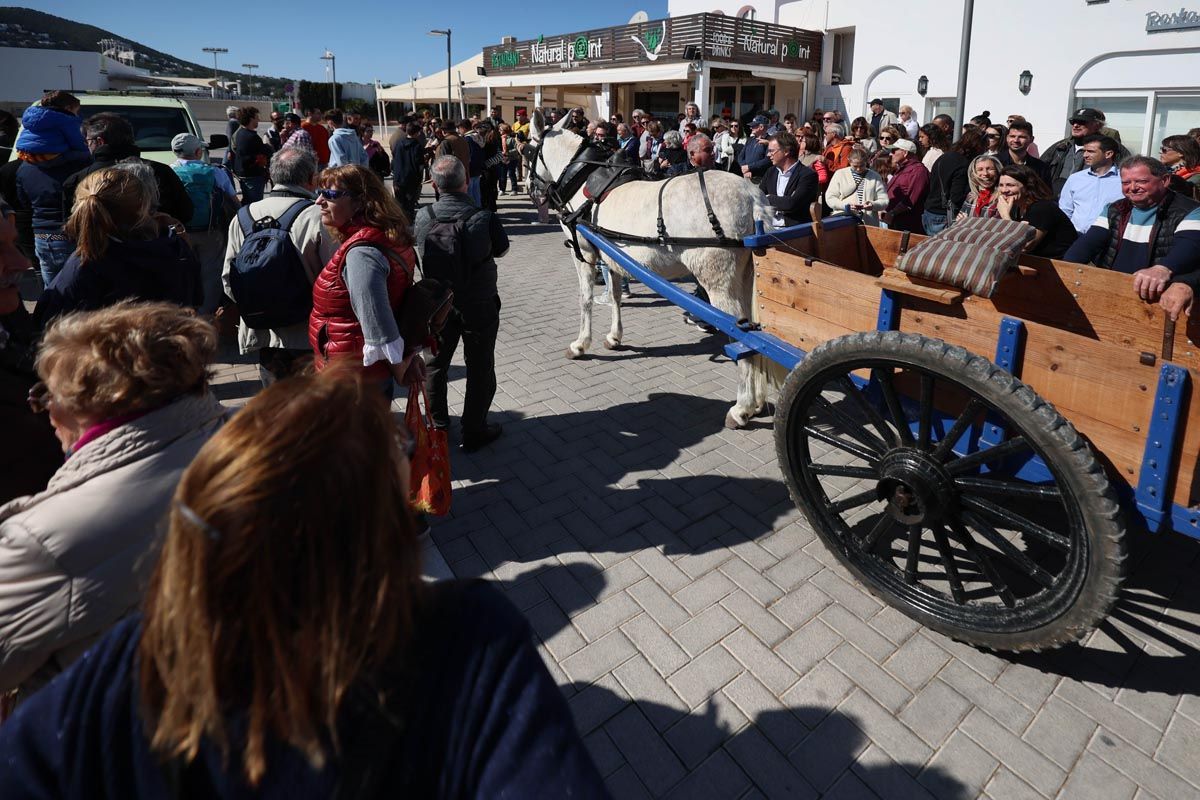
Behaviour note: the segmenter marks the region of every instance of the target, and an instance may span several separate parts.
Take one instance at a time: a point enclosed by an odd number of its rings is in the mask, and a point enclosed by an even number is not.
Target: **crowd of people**
[[[486,117],[448,121],[428,113],[402,118],[388,142],[376,141],[370,122],[340,110],[272,114],[264,132],[255,106],[229,108],[230,154],[216,164],[195,134],[174,137],[172,165],[142,159],[128,120],[107,112],[80,119],[78,98],[56,90],[27,109],[0,179],[0,430],[21,458],[0,461],[0,690],[19,711],[0,727],[3,796],[165,796],[179,782],[236,793],[303,787],[298,796],[326,796],[335,786],[429,794],[602,795],[603,788],[521,615],[481,584],[429,586],[420,581],[417,540],[423,524],[409,506],[410,435],[387,412],[397,387],[427,389],[432,424],[449,429],[448,372],[460,343],[467,367],[459,444],[467,452],[490,446],[503,432],[488,416],[496,390],[495,355],[501,307],[496,260],[510,249],[496,199],[527,181],[530,120],[522,109],[510,124],[496,107]],[[758,184],[780,227],[832,214],[931,236],[970,216],[1022,221],[1036,229],[1028,253],[1128,272],[1141,299],[1160,302],[1173,317],[1189,309],[1200,279],[1200,129],[1167,136],[1157,159],[1129,154],[1098,108],[1073,112],[1070,136],[1039,150],[1030,123],[1015,114],[996,124],[986,113],[960,126],[943,114],[922,126],[906,105],[893,114],[878,99],[848,124],[837,111],[706,118],[695,103],[670,120],[641,112],[590,122],[581,108],[547,117],[642,168],[648,180],[722,169]],[[221,320],[236,308],[238,352],[257,359],[263,389],[236,415],[221,406],[207,385]],[[444,284],[454,311],[434,337],[412,318],[419,278]],[[19,293],[20,281],[36,262],[43,287],[32,311]],[[436,200],[420,205],[426,182]]]

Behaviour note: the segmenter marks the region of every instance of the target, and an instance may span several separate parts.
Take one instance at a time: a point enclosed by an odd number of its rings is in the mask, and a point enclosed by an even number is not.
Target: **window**
[[[832,57],[830,83],[834,85],[852,84],[852,72],[853,66],[855,33],[854,28],[842,31],[834,32],[833,37]]]
[[[1152,155],[1156,155],[1162,139],[1172,135],[1186,134],[1190,129],[1200,127],[1200,96],[1158,96],[1155,110],[1152,137],[1146,149]]]
[[[114,113],[126,119],[133,128],[135,143],[140,150],[170,150],[173,137],[180,133],[194,133],[182,109],[175,107],[143,107],[115,105],[111,106],[87,104],[81,111],[84,118],[101,113]]]
[[[634,92],[634,107],[641,109],[661,120],[665,120],[664,130],[669,129],[681,109],[679,93],[674,90],[669,91]]]
[[[1076,107],[1089,107],[1099,109],[1105,114],[1107,127],[1113,128],[1120,134],[1121,142],[1132,153],[1147,154],[1148,148],[1145,139],[1149,100],[1146,94],[1145,95],[1081,96]],[[1055,141],[1061,136],[1060,132],[1056,130],[1047,138],[1047,143]]]
[[[927,100],[926,114],[921,120],[922,125],[932,121],[933,118],[939,115],[944,114],[953,118],[956,111],[956,98],[952,97],[944,98],[931,98]],[[956,120],[956,124],[961,122]]]

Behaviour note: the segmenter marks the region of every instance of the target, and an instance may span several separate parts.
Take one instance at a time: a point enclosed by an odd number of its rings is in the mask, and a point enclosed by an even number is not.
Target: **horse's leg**
[[[593,302],[593,289],[595,269],[594,264],[581,260],[573,258],[577,271],[579,286],[581,309],[580,326],[578,338],[569,345],[566,354],[566,358],[573,359],[579,357],[587,350],[591,343],[591,330]]]
[[[707,291],[712,305],[738,319],[750,317],[751,291],[748,287],[745,272],[751,268],[744,251],[709,250],[697,265],[687,264]],[[738,363],[738,385],[736,402],[727,413],[724,426],[733,429],[743,428],[761,408],[765,399],[751,358],[743,358]]]
[[[610,264],[610,280],[611,320],[610,331],[604,339],[604,347],[611,350],[620,347],[623,331],[621,316],[622,284],[622,275],[613,270]]]

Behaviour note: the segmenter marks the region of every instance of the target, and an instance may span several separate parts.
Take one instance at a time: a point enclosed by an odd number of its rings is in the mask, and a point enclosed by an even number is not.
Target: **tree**
[[[301,109],[305,111],[314,108],[326,110],[330,109],[333,98],[329,82],[316,82],[300,80],[298,86],[298,100]],[[342,85],[338,83],[337,92],[340,101],[342,95]]]

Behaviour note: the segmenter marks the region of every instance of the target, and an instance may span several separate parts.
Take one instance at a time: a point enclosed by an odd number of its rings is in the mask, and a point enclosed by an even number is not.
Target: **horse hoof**
[[[619,340],[613,341],[607,338],[606,337],[602,344],[606,349],[611,350],[619,350],[621,346],[621,342]]]
[[[577,352],[569,346],[565,352],[565,357],[570,360],[577,359],[583,352]]]
[[[735,430],[743,428],[747,424],[743,421],[740,421],[732,412],[728,412],[725,419],[724,425],[726,429]]]

